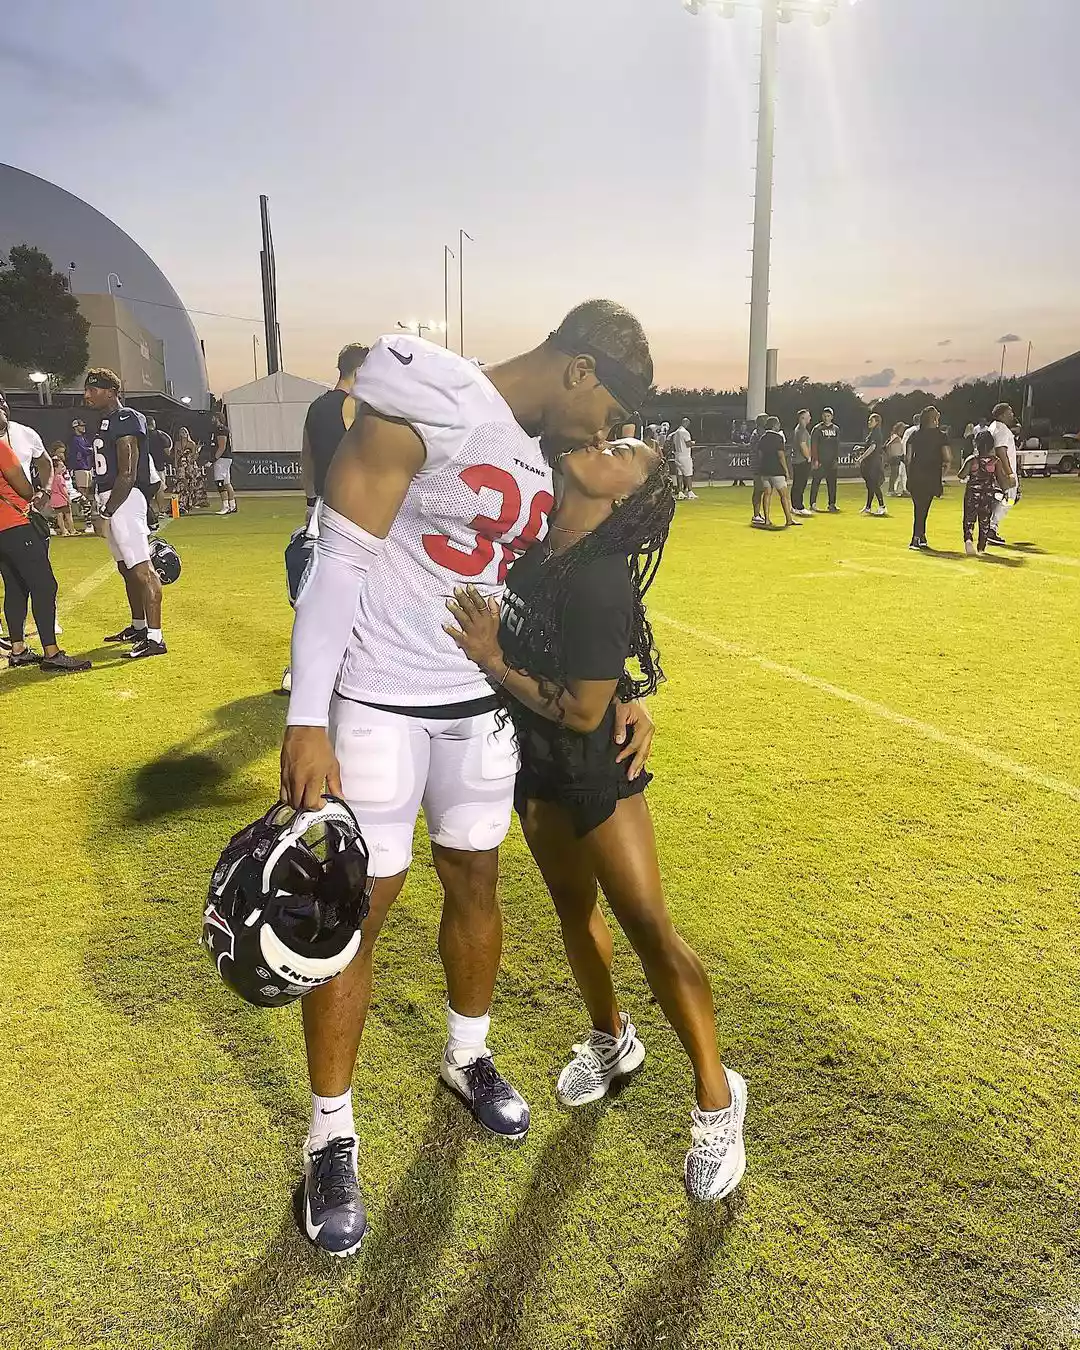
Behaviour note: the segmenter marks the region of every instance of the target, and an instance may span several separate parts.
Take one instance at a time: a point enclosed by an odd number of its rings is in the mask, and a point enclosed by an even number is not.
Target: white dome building
[[[80,297],[110,296],[109,276],[114,273],[112,307],[117,328],[123,329],[129,311],[141,333],[131,339],[146,349],[147,371],[160,366],[153,338],[163,343],[163,360],[166,386],[162,391],[199,409],[210,408],[210,397],[200,341],[180,298],[156,264],[124,231],[86,202],[49,182],[9,165],[0,165],[0,255],[21,242],[46,252],[59,273],[71,268],[71,290]],[[115,276],[122,280],[122,288],[116,289]],[[80,302],[85,311],[94,306]]]

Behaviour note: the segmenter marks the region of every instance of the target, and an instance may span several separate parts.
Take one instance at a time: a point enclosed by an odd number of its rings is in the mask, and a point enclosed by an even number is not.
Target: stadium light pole
[[[113,295],[113,285],[114,281],[117,290],[122,289],[123,284],[119,276],[114,272],[109,272],[107,279],[107,284],[110,297]]]
[[[682,0],[684,9],[694,16],[713,10],[725,18],[734,18],[739,8],[757,9],[761,17],[760,89],[759,95],[750,329],[747,393],[747,420],[752,421],[766,410],[772,214],[779,25],[790,21],[798,14],[807,15],[817,27],[828,23],[841,0]]]
[[[472,236],[461,227],[459,233],[458,267],[459,277],[459,337],[460,355],[465,356],[464,330],[464,241],[475,242]]]
[[[444,244],[444,316],[443,321],[444,347],[448,348],[449,336],[449,268],[450,260],[455,259],[456,255],[449,246]]]

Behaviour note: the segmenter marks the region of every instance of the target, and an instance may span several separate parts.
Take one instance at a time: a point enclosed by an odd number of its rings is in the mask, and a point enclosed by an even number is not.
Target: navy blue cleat
[[[303,1191],[302,1227],[307,1237],[316,1245],[333,1256],[348,1257],[359,1249],[367,1229],[367,1217],[358,1182],[357,1163],[358,1139],[354,1134],[333,1139],[314,1151],[305,1146],[305,1179]]]
[[[462,1101],[479,1124],[493,1135],[509,1141],[523,1140],[528,1132],[530,1121],[529,1107],[522,1097],[496,1069],[489,1050],[477,1055],[473,1052],[463,1051],[451,1052],[447,1049],[439,1071],[442,1080]]]

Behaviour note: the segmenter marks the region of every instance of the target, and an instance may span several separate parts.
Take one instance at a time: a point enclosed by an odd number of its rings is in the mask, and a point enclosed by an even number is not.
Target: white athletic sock
[[[468,1017],[457,1013],[447,1003],[448,1041],[446,1055],[453,1056],[475,1058],[486,1051],[486,1042],[491,1022],[490,1013],[477,1017]]]
[[[139,631],[145,631],[147,628],[147,622],[145,618],[140,619],[132,619],[132,626]]]
[[[147,635],[150,640],[160,643],[163,640],[162,629],[151,629],[147,628]]]
[[[319,1147],[327,1143],[330,1139],[355,1134],[356,1130],[353,1112],[351,1089],[340,1096],[326,1097],[312,1094],[312,1115],[308,1138],[309,1146]]]

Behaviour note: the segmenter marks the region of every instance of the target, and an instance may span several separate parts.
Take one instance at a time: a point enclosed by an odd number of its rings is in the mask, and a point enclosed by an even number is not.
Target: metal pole
[[[464,229],[459,229],[458,269],[459,273],[459,350],[461,355],[465,356],[464,329],[464,240],[475,241]]]
[[[444,347],[448,349],[449,341],[449,260],[456,256],[448,246],[444,244]]]
[[[253,356],[254,377],[257,382],[258,379],[257,346],[258,339],[256,335],[252,334]]]
[[[769,293],[770,289],[771,239],[778,42],[780,0],[762,0],[760,76],[753,252],[747,404],[747,420],[752,421],[766,410]]]
[[[998,400],[1000,403],[1002,396],[1006,356],[1007,350],[1007,345],[1003,343],[1000,373],[999,379]]]

